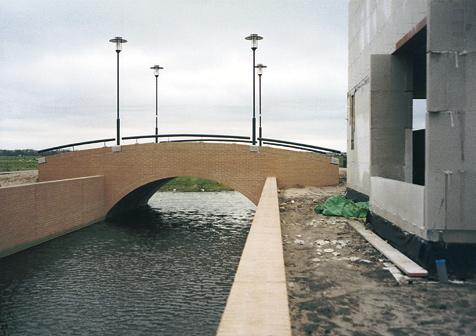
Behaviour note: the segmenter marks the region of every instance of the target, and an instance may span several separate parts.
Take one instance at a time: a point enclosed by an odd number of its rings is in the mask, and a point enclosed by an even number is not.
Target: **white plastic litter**
[[[326,240],[316,240],[314,243],[320,246],[322,246],[330,244],[330,242]]]

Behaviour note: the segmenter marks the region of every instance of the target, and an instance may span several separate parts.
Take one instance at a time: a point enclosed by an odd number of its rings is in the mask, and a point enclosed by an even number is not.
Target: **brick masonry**
[[[127,195],[134,191],[140,190],[144,185],[178,176],[194,176],[218,181],[238,191],[257,204],[267,176],[276,176],[279,188],[302,186],[321,186],[336,185],[339,179],[338,166],[331,163],[331,158],[323,155],[265,147],[252,149],[249,145],[197,143],[151,143],[122,146],[119,151],[113,151],[108,147],[64,153],[47,157],[46,162],[39,165],[39,183],[0,188],[0,258],[103,219],[112,207]],[[137,196],[145,198],[151,195],[149,190]]]
[[[104,199],[104,176],[92,176],[79,178],[30,184],[0,188],[0,257],[5,256],[98,221],[105,216]]]
[[[298,186],[323,186],[336,185],[339,179],[338,166],[331,163],[331,158],[324,155],[266,147],[262,147],[252,152],[250,145],[206,143],[179,143],[165,142],[157,144],[153,143],[121,146],[120,151],[114,152],[108,147],[64,153],[47,157],[46,163],[39,165],[39,181],[46,181],[96,175],[103,175],[106,213],[119,201],[128,194],[141,186],[159,180],[179,176],[194,176],[217,181],[239,191],[257,205],[265,181],[268,176],[276,176],[279,189]]]

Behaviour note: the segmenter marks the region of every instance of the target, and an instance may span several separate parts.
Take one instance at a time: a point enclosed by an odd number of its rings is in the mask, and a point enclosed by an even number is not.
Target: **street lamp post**
[[[261,78],[263,73],[263,69],[268,67],[262,64],[257,64],[256,66],[259,79],[259,146],[262,146],[262,106],[261,101],[262,103],[261,94]]]
[[[253,53],[253,69],[252,67],[253,73],[253,107],[252,126],[252,144],[255,145],[256,143],[256,127],[255,106],[255,53],[258,46],[258,40],[262,40],[264,38],[256,34],[251,34],[248,36],[244,38],[247,40],[251,40],[252,46],[251,48]]]
[[[155,139],[155,143],[158,143],[158,81],[159,71],[163,69],[165,69],[164,68],[158,65],[155,65],[149,68],[154,70],[155,79],[156,91],[156,99],[155,118],[155,135],[156,135]]]
[[[119,105],[119,53],[121,52],[122,48],[122,44],[127,42],[127,40],[126,40],[121,37],[116,37],[112,39],[109,41],[116,44],[117,64],[117,110],[116,129],[117,133],[116,138],[116,144],[120,146],[120,126]]]

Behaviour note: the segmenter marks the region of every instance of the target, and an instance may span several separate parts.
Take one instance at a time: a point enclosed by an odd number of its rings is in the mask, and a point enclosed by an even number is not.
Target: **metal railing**
[[[185,133],[183,134],[164,134],[156,136],[157,135],[143,135],[122,137],[122,140],[135,140],[144,139],[167,138],[166,142],[221,142],[244,143],[252,144],[249,136],[226,135],[216,134],[193,134]],[[318,146],[283,140],[264,138],[258,138],[258,140],[262,140],[265,145],[288,148],[328,155],[331,154],[340,154],[341,152],[337,150]],[[115,138],[94,140],[68,144],[39,150],[38,153],[43,153],[70,148],[78,146],[99,143],[104,143],[105,147],[107,142],[115,141]]]
[[[267,138],[258,138],[258,140],[262,140],[264,142],[269,145],[275,145],[280,146],[301,149],[301,148],[304,150],[328,152],[339,154],[341,153],[341,151],[333,149],[317,146],[300,143],[282,140],[273,139]]]
[[[185,133],[187,134],[172,134],[152,135],[148,135],[132,136],[122,137],[122,140],[142,139],[146,139],[165,138],[190,137],[195,138],[203,138],[208,137],[206,138],[226,139],[249,140],[250,140],[250,137],[245,136],[225,135],[203,134],[189,134]]]
[[[289,145],[285,144],[272,143],[264,141],[263,142],[264,146],[265,145],[281,147],[287,148],[291,148],[305,151],[317,153],[322,154],[326,154],[324,155],[330,154],[327,152],[316,150],[311,149],[298,146]]]
[[[73,148],[77,146],[92,144],[99,143],[104,143],[105,147],[107,142],[115,141],[115,138],[108,138],[106,139],[102,139],[87,141],[75,143],[52,147],[44,149],[38,150],[38,153],[43,153],[51,151],[59,150],[67,148]]]

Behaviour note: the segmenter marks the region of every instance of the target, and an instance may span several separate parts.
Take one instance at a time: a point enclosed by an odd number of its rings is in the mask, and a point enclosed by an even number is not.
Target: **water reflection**
[[[234,192],[215,193],[158,193],[150,200],[151,210],[136,214],[116,223],[100,223],[14,255],[0,260],[0,334],[8,335],[211,335],[216,330],[234,275],[255,208],[240,195]]]

